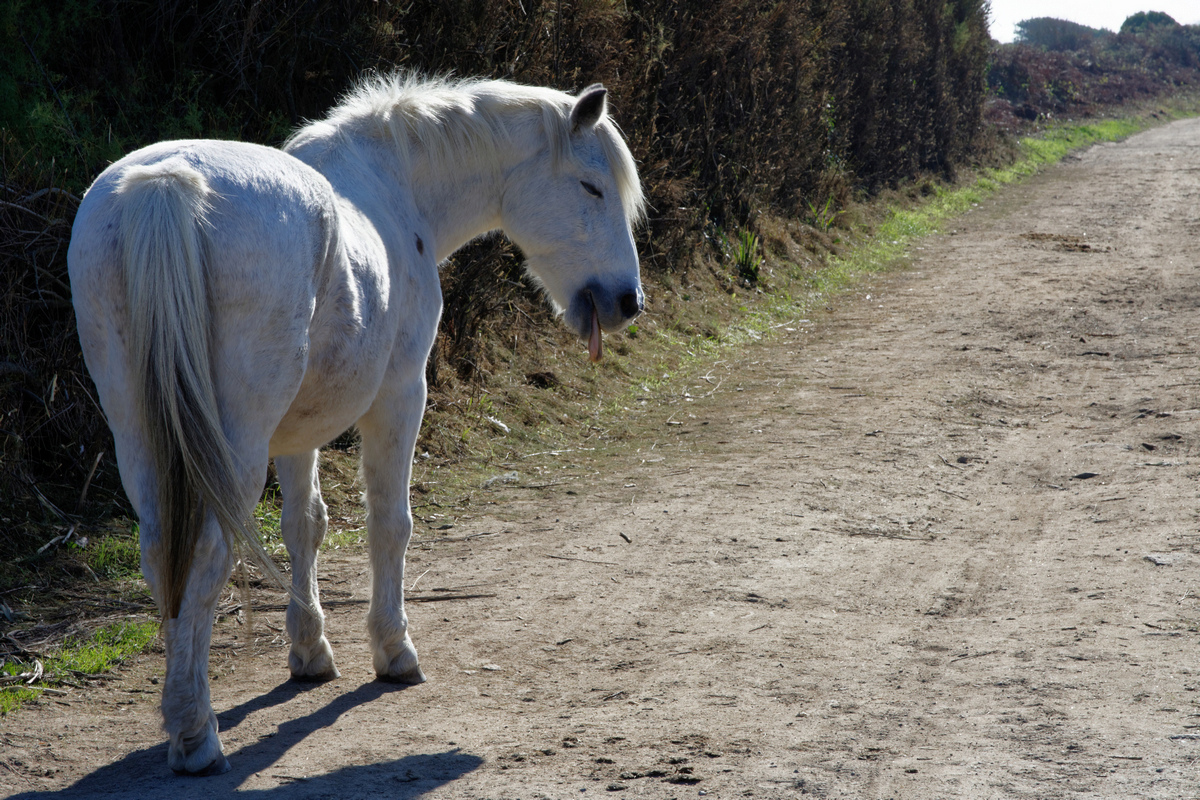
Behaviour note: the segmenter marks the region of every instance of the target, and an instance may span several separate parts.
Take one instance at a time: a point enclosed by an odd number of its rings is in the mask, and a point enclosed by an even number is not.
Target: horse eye
[[[586,181],[581,181],[581,184],[586,191],[593,196],[601,199],[603,196],[602,192],[594,185]]]

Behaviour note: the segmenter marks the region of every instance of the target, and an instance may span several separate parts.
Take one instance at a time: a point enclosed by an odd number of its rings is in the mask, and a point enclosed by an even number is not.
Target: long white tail
[[[142,412],[159,479],[158,502],[162,546],[157,549],[161,610],[170,619],[178,616],[195,549],[207,512],[214,513],[232,550],[234,535],[248,545],[266,571],[286,586],[282,575],[262,548],[237,500],[244,492],[230,445],[219,417],[210,351],[212,339],[211,316],[205,275],[206,223],[210,192],[203,175],[178,158],[152,165],[130,167],[117,185],[122,217],[130,351],[141,389]]]

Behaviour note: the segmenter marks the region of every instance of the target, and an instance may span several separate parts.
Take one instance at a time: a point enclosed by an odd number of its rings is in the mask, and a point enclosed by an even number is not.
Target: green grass
[[[79,673],[90,675],[107,672],[130,657],[145,651],[158,634],[159,626],[156,621],[133,621],[113,624],[100,629],[88,638],[69,641],[56,653],[42,662],[43,673],[40,679],[29,685],[23,680],[0,687],[0,714],[7,714],[19,708],[22,703],[38,698],[54,685],[73,684]],[[11,661],[0,666],[0,677],[34,673],[36,662],[23,661]]]
[[[42,676],[31,684],[26,683],[35,672],[37,661],[30,658],[0,662],[0,714],[7,714],[59,685],[72,685],[81,673],[90,675],[109,671],[131,656],[143,652],[158,634],[158,621],[132,621],[108,625],[86,638],[67,641],[59,650],[41,661]],[[114,530],[93,538],[86,547],[72,546],[96,577],[119,581],[135,579],[140,575],[140,553],[139,526],[132,522],[127,530]],[[260,538],[268,552],[277,553],[284,551],[280,533],[280,511],[278,494],[276,490],[267,494],[255,509],[254,515],[260,527]],[[29,676],[19,681],[6,681],[5,677],[23,675]]]
[[[272,555],[278,555],[284,553],[286,549],[283,543],[281,533],[281,516],[282,500],[278,488],[269,488],[254,510],[253,515],[259,527],[259,539],[265,549]]]
[[[140,549],[139,526],[131,522],[128,534],[114,532],[95,538],[83,552],[86,563],[96,575],[113,580],[123,580],[135,578],[140,574]]]

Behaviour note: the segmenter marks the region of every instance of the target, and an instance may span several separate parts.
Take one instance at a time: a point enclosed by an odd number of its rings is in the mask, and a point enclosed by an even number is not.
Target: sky
[[[1117,32],[1125,18],[1140,11],[1163,11],[1182,24],[1200,24],[1200,3],[1196,0],[992,0],[989,28],[992,37],[1006,43],[1013,41],[1015,24],[1029,18],[1050,17],[1068,20],[1095,28],[1105,28]]]

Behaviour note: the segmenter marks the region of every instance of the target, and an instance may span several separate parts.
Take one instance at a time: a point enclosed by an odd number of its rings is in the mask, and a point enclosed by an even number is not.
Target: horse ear
[[[605,112],[607,88],[598,83],[586,88],[580,93],[572,110],[570,118],[572,132],[577,132],[581,127],[590,128],[596,125]]]

